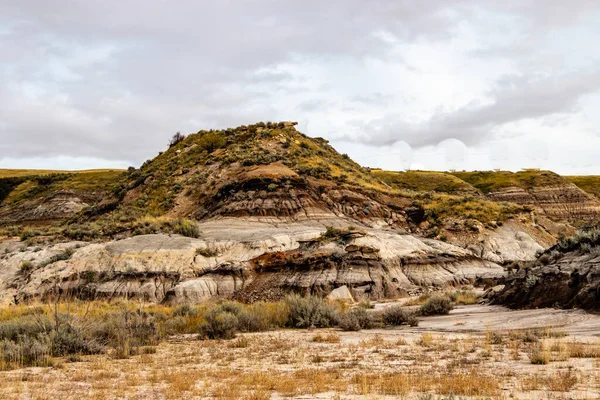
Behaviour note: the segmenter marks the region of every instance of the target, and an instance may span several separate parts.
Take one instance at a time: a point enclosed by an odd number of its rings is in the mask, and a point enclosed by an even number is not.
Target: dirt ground
[[[145,354],[121,360],[113,359],[110,355],[88,356],[72,360],[62,360],[52,368],[30,368],[0,372],[0,399],[202,399],[207,398],[278,399],[285,398],[308,399],[474,399],[599,399],[600,393],[600,316],[577,310],[558,310],[550,309],[511,311],[501,307],[476,305],[458,307],[446,316],[423,318],[419,326],[344,332],[332,329],[306,330],[289,330],[240,335],[232,341],[202,341],[192,337],[173,338]]]

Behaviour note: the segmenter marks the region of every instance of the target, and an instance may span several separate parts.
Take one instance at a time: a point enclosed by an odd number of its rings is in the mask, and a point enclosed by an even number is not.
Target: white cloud
[[[518,168],[536,163],[559,172],[600,173],[597,154],[600,95],[600,49],[596,45],[600,36],[600,4],[593,0],[583,0],[567,5],[561,0],[511,0],[496,4],[471,0],[376,0],[368,4],[358,0],[292,2],[265,0],[253,2],[141,1],[25,0],[0,4],[0,145],[0,165],[61,164],[70,159],[74,164],[92,166],[138,164],[162,150],[175,130],[186,132],[251,123],[260,120],[297,120],[309,135],[324,137],[367,166],[377,163],[394,170],[417,165],[427,169]],[[448,156],[440,142],[455,138],[467,146],[462,155]],[[401,158],[395,157],[400,141],[412,147]],[[544,149],[541,156],[529,154],[521,148]]]

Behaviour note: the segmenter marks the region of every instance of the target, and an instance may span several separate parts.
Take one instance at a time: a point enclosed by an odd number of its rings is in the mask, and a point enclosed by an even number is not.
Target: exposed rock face
[[[483,259],[501,264],[505,264],[515,261],[532,261],[536,259],[540,252],[554,243],[554,237],[547,233],[544,229],[532,227],[522,224],[518,224],[513,222],[509,222],[494,230],[485,230],[474,236],[461,238],[463,246],[470,250],[476,255]]]
[[[566,180],[558,186],[534,186],[528,189],[516,187],[510,187],[494,192],[488,193],[488,197],[495,201],[503,201],[532,206],[536,209],[538,213],[546,215],[553,220],[562,221],[572,221],[570,222],[597,220],[600,216],[600,201],[585,192]]]
[[[503,268],[492,262],[480,259],[467,250],[445,243],[377,229],[366,229],[338,238],[320,239],[324,226],[341,220],[305,223],[289,223],[279,227],[251,220],[229,219],[201,223],[202,239],[193,239],[175,235],[146,235],[104,243],[61,243],[36,252],[33,247],[23,251],[15,251],[21,244],[15,241],[2,243],[0,251],[9,250],[0,261],[1,299],[5,302],[52,298],[58,295],[71,295],[83,298],[101,298],[124,297],[156,302],[165,301],[195,303],[214,297],[234,297],[248,301],[278,298],[289,292],[309,293],[326,295],[339,287],[346,286],[355,298],[376,298],[397,296],[424,286],[441,286],[480,282],[493,283],[505,275]],[[46,264],[51,257],[64,252],[68,248],[75,250],[69,259]],[[30,262],[33,267],[31,272],[20,271],[24,261]]]
[[[494,296],[494,302],[512,307],[577,307],[592,310],[600,310],[600,252],[585,254],[576,251],[560,255],[558,259],[545,259],[544,263],[539,260],[532,266],[507,275],[505,288]],[[543,264],[549,261],[548,265]]]
[[[29,222],[44,222],[48,221],[61,220],[72,216],[79,212],[90,205],[78,195],[70,191],[65,190],[53,194],[45,198],[32,201],[25,202],[16,207],[7,209],[3,211],[0,208],[0,224],[11,224]]]

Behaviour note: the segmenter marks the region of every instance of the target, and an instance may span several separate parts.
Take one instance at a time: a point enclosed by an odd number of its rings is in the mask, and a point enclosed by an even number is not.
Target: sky
[[[364,166],[390,169],[471,170],[542,168],[565,174],[600,174],[600,1],[594,0],[488,0],[302,0],[207,1],[203,0],[3,0],[0,4],[0,168],[86,169],[137,166],[165,149],[174,132],[191,133],[203,129],[218,129],[264,121],[298,121],[298,129],[311,137],[322,137]]]

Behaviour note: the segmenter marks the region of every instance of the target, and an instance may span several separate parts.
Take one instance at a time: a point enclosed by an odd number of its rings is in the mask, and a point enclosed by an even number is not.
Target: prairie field
[[[22,368],[8,368],[0,373],[0,397],[6,399],[88,398],[95,399],[278,399],[286,398],[353,399],[401,398],[406,399],[595,399],[600,391],[600,343],[597,336],[600,326],[600,316],[574,310],[567,311],[554,309],[511,311],[501,307],[480,305],[459,305],[448,315],[423,317],[417,327],[404,326],[345,331],[338,328],[316,329],[281,329],[252,333],[239,333],[230,340],[203,340],[193,333],[170,334],[158,344],[140,347],[139,351],[119,355],[112,351],[89,355],[75,355],[54,358],[48,365]],[[107,309],[92,310],[74,307],[71,313],[99,315]],[[10,320],[10,312],[1,312],[0,321]],[[167,312],[162,306],[155,306],[150,312]],[[374,310],[387,308],[391,304],[376,304]],[[181,332],[187,331],[194,320],[189,320]]]

